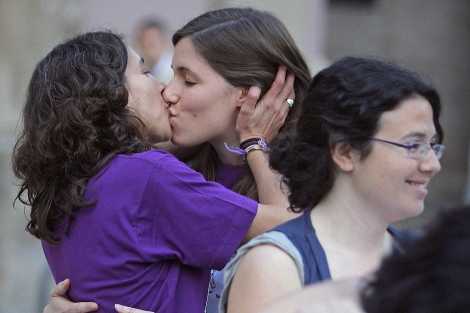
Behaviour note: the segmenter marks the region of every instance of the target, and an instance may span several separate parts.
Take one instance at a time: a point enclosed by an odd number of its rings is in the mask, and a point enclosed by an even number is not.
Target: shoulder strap
[[[285,234],[293,245],[294,245],[302,257],[304,266],[304,284],[307,285],[324,280],[331,279],[330,273],[327,260],[326,255],[317,236],[310,219],[310,214],[306,213],[301,216],[277,227],[276,230]]]

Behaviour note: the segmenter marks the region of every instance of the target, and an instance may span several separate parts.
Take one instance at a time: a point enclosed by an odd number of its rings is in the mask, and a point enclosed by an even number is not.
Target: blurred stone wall
[[[0,182],[0,312],[5,313],[22,312],[38,312],[37,306],[41,292],[49,293],[47,266],[39,242],[24,231],[26,221],[23,207],[17,204],[14,210],[12,204],[14,196],[17,190],[11,169],[10,156],[18,128],[20,110],[23,104],[26,86],[34,67],[40,56],[45,54],[53,44],[57,43],[77,30],[79,26],[78,17],[80,13],[75,1],[69,0],[26,0],[16,1],[0,0],[0,39],[1,45],[0,58],[0,171],[2,175]]]

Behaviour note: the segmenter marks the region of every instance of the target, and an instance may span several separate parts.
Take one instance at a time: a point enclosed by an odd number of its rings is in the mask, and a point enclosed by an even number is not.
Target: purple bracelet
[[[226,150],[232,153],[239,155],[244,155],[246,154],[245,150],[244,150],[240,148],[235,146],[231,146],[224,142],[224,146]]]
[[[250,150],[249,148],[254,145],[258,145],[262,148],[260,149],[266,152],[269,151],[269,147],[267,143],[263,138],[258,137],[256,138],[252,138],[245,140],[241,143],[239,147],[229,145],[226,143],[224,143],[225,148],[230,152],[238,155],[242,155],[242,156],[246,155],[248,150]]]

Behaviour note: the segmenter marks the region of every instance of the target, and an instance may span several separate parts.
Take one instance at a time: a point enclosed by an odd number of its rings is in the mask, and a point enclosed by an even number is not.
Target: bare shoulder
[[[268,285],[275,283],[288,283],[300,288],[300,283],[298,271],[294,261],[288,254],[276,246],[268,244],[265,244],[254,247],[241,258],[239,266],[234,278],[234,283],[237,279],[237,277],[244,277],[242,279],[251,283],[257,284],[261,284],[264,282]]]
[[[258,246],[250,250],[241,260],[230,289],[228,303],[228,313],[235,312],[257,312],[270,302],[293,291],[301,289],[301,284],[295,263],[289,255],[280,249],[272,245],[267,244]]]
[[[284,251],[278,247],[274,245],[270,244],[263,244],[255,247],[251,249],[243,256],[241,260],[241,264],[244,263],[252,265],[262,265],[264,268],[267,264],[266,263],[272,264],[273,266],[286,267],[291,267],[295,268],[295,264],[292,258]]]

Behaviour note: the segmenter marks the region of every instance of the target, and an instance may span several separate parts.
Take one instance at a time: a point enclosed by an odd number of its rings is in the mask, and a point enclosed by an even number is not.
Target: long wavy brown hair
[[[196,50],[208,63],[214,70],[233,86],[242,87],[259,86],[262,91],[262,95],[268,90],[274,79],[279,66],[284,65],[290,73],[295,74],[295,81],[294,85],[296,106],[289,112],[285,126],[280,130],[280,134],[284,133],[294,125],[301,111],[301,104],[311,77],[309,69],[300,51],[285,26],[278,18],[267,12],[249,8],[225,8],[205,13],[195,18],[186,24],[173,35],[172,41],[175,46],[182,38],[190,38]],[[205,143],[195,149],[191,149],[189,156],[184,149],[174,151],[177,156],[185,155],[180,158],[196,170],[200,172],[209,180],[214,180],[216,174],[218,159],[216,152],[209,143]],[[253,176],[249,172],[237,182],[232,189],[241,194],[246,195],[257,200],[258,196]]]
[[[19,191],[15,199],[30,207],[30,218],[26,228],[33,236],[56,244],[60,239],[58,226],[68,226],[74,213],[81,208],[91,204],[84,199],[84,193],[88,180],[96,174],[112,157],[119,153],[130,153],[146,150],[147,146],[144,142],[141,121],[127,109],[128,93],[125,84],[125,73],[128,55],[126,46],[118,35],[108,32],[91,32],[76,37],[56,46],[49,54],[37,64],[30,81],[22,115],[23,129],[15,145],[12,158],[14,172],[21,182]]]

